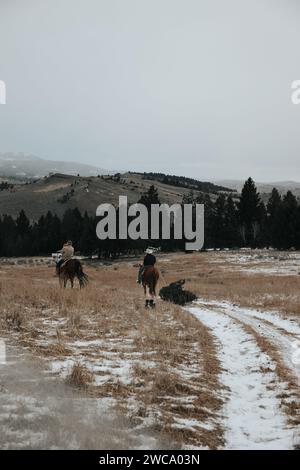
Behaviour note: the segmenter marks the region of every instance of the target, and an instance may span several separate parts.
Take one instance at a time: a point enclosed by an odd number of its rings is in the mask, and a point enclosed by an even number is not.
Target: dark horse
[[[72,289],[74,285],[74,280],[76,276],[79,282],[80,289],[86,286],[88,282],[88,276],[83,271],[81,262],[77,259],[70,259],[62,264],[62,266],[58,268],[58,274],[60,286],[65,288],[69,279]]]
[[[144,293],[146,297],[147,295],[147,286],[149,290],[149,295],[150,299],[146,299],[146,307],[150,306],[154,308],[154,299],[156,295],[156,288],[159,277],[159,273],[157,269],[153,266],[146,266],[142,276],[142,284],[144,289]]]

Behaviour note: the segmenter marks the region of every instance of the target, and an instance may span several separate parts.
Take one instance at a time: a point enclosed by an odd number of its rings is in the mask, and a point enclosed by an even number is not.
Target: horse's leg
[[[74,286],[74,277],[72,277],[74,276],[70,277],[71,288],[75,287]]]
[[[157,283],[158,282],[154,281],[153,286],[153,296],[156,297],[156,287]]]
[[[65,275],[64,279],[64,283],[63,284],[65,289],[67,285],[67,278]]]
[[[155,307],[154,296],[154,291],[153,284],[151,284],[151,287],[149,289],[150,296],[149,305],[152,309],[153,308]]]
[[[81,287],[85,287],[84,286],[83,282],[82,277],[81,277],[79,272],[78,271],[76,275],[79,283],[80,290],[81,289],[83,288]]]
[[[144,291],[145,301],[145,307],[148,307],[149,305],[149,299],[147,299],[147,288],[146,284],[143,284]]]
[[[149,294],[151,298],[152,299],[153,299],[155,290],[153,281],[151,279],[151,282],[149,284]]]
[[[151,283],[150,292],[151,296],[150,303],[150,307],[153,308],[155,307],[156,288],[156,281],[154,278]]]

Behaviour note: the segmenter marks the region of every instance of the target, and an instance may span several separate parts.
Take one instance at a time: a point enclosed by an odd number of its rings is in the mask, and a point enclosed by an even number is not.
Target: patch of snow
[[[176,422],[174,423],[173,423],[172,427],[174,427],[182,429],[189,429],[202,428],[206,430],[212,431],[214,428],[214,424],[212,423],[204,423],[199,421],[195,419],[176,418]]]
[[[72,342],[72,346],[78,347],[82,347],[99,346],[103,346],[104,342],[102,340],[96,339],[98,340],[89,340],[85,341],[79,340]]]
[[[71,370],[75,363],[75,359],[72,359],[68,358],[62,361],[56,360],[51,362],[51,371],[55,373],[59,373],[64,379],[71,371]]]

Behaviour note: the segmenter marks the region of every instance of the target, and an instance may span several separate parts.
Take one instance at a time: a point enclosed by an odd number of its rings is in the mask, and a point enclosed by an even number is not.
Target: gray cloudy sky
[[[0,153],[5,151],[32,153],[44,158],[85,162],[109,169],[159,171],[196,177],[202,179],[245,178],[251,174],[258,181],[300,179],[300,105],[291,105],[291,81],[300,78],[300,1],[294,0],[0,0],[0,79],[7,83],[7,105],[0,105]]]

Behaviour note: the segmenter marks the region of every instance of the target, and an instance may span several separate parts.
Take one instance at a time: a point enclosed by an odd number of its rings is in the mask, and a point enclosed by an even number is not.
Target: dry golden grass
[[[128,416],[135,425],[142,425],[145,418],[154,431],[178,447],[190,444],[214,448],[223,444],[223,431],[216,422],[213,434],[203,429],[177,428],[177,419],[196,419],[201,423],[213,420],[220,411],[223,403],[217,394],[222,387],[218,380],[220,368],[216,355],[214,340],[209,330],[189,314],[177,306],[159,301],[155,310],[145,310],[142,288],[135,283],[136,269],[131,262],[122,262],[117,265],[88,267],[84,268],[90,276],[90,285],[85,289],[60,289],[52,269],[41,266],[19,267],[5,266],[0,269],[2,308],[0,319],[2,331],[9,337],[13,336],[24,346],[28,348],[37,356],[43,357],[50,362],[57,361],[80,357],[97,365],[105,365],[113,358],[109,378],[105,371],[94,372],[101,384],[92,381],[85,363],[76,363],[67,376],[67,381],[86,390],[90,395],[115,398],[116,407]],[[131,364],[129,380],[125,381],[117,375],[117,364]],[[103,346],[92,349],[85,345],[76,349],[76,342],[85,342],[99,340]],[[7,317],[18,318],[18,314],[23,319],[16,330],[14,321],[8,322]]]
[[[68,384],[75,386],[79,388],[84,388],[86,389],[92,382],[94,378],[94,377],[93,373],[81,364],[79,363],[75,363],[69,375],[66,380]]]
[[[120,262],[105,266],[96,265],[85,267],[90,279],[90,285],[85,289],[60,289],[53,269],[43,266],[16,267],[4,265],[0,267],[1,314],[0,325],[3,334],[16,339],[23,345],[50,362],[80,357],[103,366],[111,361],[109,378],[105,369],[94,373],[100,382],[94,382],[87,367],[80,362],[70,372],[67,381],[82,387],[93,396],[114,398],[118,409],[130,417],[132,424],[141,425],[145,420],[152,423],[152,428],[178,447],[184,445],[198,445],[216,448],[223,444],[224,434],[216,418],[220,415],[223,403],[219,396],[223,385],[219,383],[220,366],[216,353],[216,346],[212,332],[182,308],[165,302],[158,302],[155,310],[145,310],[142,289],[135,284],[136,270],[134,261]],[[186,278],[186,288],[207,300],[226,300],[244,306],[279,311],[289,316],[300,315],[299,291],[300,276],[275,276],[263,274],[250,274],[238,271],[235,265],[225,262],[223,253],[165,254],[160,256],[159,267],[162,273],[160,287],[181,278]],[[276,363],[278,376],[293,386],[275,347],[252,330],[261,351],[266,351]],[[131,363],[130,380],[125,381],[117,374],[117,364]],[[101,340],[101,345],[94,349],[84,345],[76,349],[76,342]],[[193,419],[200,423],[192,428],[178,426],[178,420]],[[289,404],[281,397],[287,412],[292,415],[293,402]],[[213,431],[201,428],[201,422],[214,424]]]
[[[300,275],[292,275],[276,276],[272,274],[248,273],[226,259],[227,254],[220,252],[207,252],[182,255],[172,255],[166,263],[162,262],[164,279],[167,283],[172,282],[181,277],[186,279],[186,288],[203,298],[213,300],[226,300],[247,307],[260,308],[266,310],[276,310],[290,316],[300,316]],[[273,260],[273,264],[280,266],[280,261]]]

